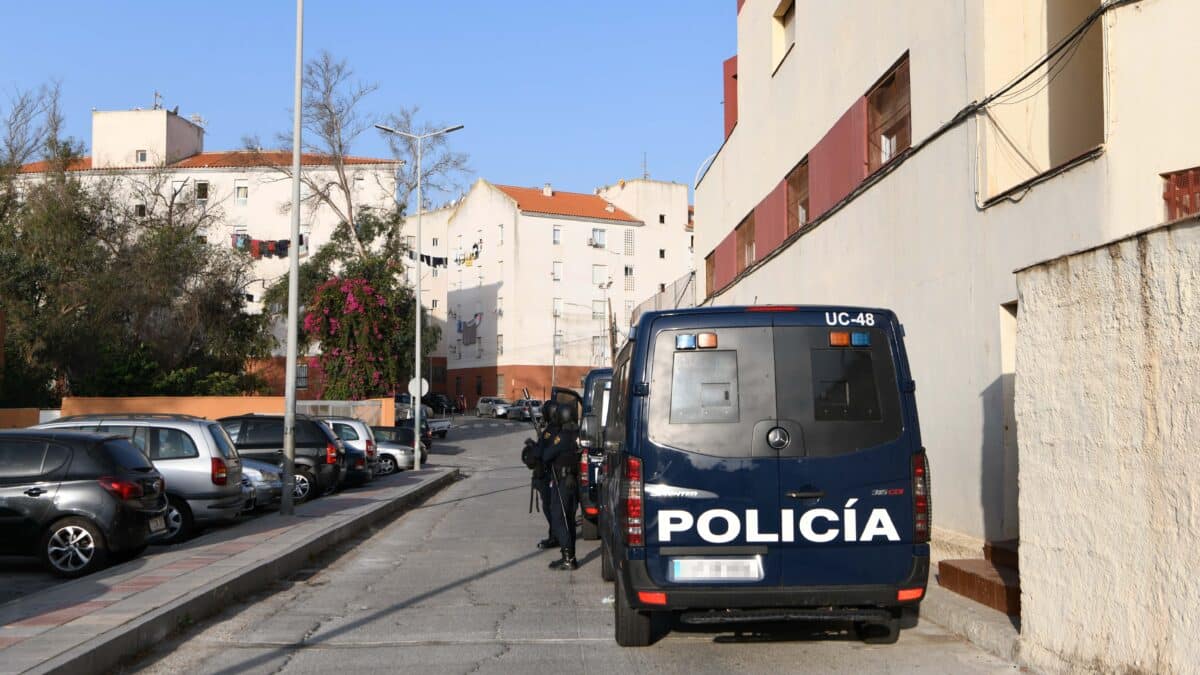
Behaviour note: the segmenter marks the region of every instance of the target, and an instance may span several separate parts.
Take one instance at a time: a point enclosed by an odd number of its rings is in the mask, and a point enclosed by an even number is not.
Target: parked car
[[[298,504],[333,490],[338,485],[345,470],[345,454],[332,430],[315,418],[296,414],[295,447],[294,499]],[[283,463],[283,415],[248,414],[219,419],[241,456],[275,465]]]
[[[446,438],[452,425],[450,417],[432,417],[422,420],[427,422],[432,434],[440,438]]]
[[[172,543],[185,540],[204,525],[234,521],[242,511],[244,504],[241,481],[241,460],[238,452],[220,424],[206,419],[185,415],[151,414],[105,414],[66,417],[36,427],[43,429],[72,429],[103,432],[127,437],[154,465],[166,482],[169,506],[166,534],[155,542]]]
[[[509,401],[501,397],[484,396],[479,399],[476,406],[476,415],[479,417],[501,417],[507,412],[507,408],[511,405]]]
[[[283,488],[281,467],[257,460],[242,457],[242,476],[250,481],[255,490],[255,502],[253,508],[258,509],[277,507],[281,500]]]
[[[376,441],[370,427],[364,421],[351,417],[327,417],[322,419],[343,442],[351,456],[347,463],[348,468],[346,481],[357,484],[364,484],[370,481],[379,470]]]
[[[580,536],[586,540],[599,539],[598,522],[601,503],[599,491],[602,480],[603,446],[603,434],[607,419],[607,412],[611,388],[612,368],[598,368],[588,372],[583,381],[583,414],[579,431],[580,459],[579,495],[580,507],[583,517],[580,529]]]
[[[508,408],[507,415],[508,419],[518,419],[524,421],[532,421],[536,422],[541,416],[541,409],[543,402],[536,399],[519,399]]]
[[[413,469],[414,465],[412,452],[413,438],[413,431],[411,426],[385,427],[373,426],[372,431],[377,441],[379,457],[380,473],[385,476],[401,470]],[[422,445],[422,464],[427,460],[428,450]]]
[[[371,427],[378,439],[385,439],[391,442],[399,442],[393,439],[404,437],[411,448],[413,428],[412,420],[402,420],[394,427]],[[424,462],[432,445],[432,437],[428,425],[423,423],[421,439],[422,455],[422,462]]]
[[[0,554],[39,556],[49,572],[71,579],[103,568],[109,560],[135,557],[145,550],[149,538],[166,532],[167,499],[162,476],[149,461],[128,439],[108,434],[62,430],[25,429],[0,431]]]
[[[406,392],[395,395],[395,419],[411,419],[413,416],[411,395]],[[422,416],[425,418],[433,417],[433,409],[428,405],[422,404]]]
[[[852,622],[859,637],[869,643],[895,643],[902,625],[914,625],[928,580],[930,527],[928,459],[921,441],[913,382],[899,320],[890,310],[853,307],[768,306],[764,307],[709,307],[643,313],[615,361],[605,442],[605,463],[600,526],[602,576],[614,580],[615,638],[621,646],[642,646],[654,640],[655,613],[674,612],[698,622],[840,618]]]
[[[461,411],[456,410],[457,406],[454,400],[446,394],[442,393],[430,393],[422,398],[422,402],[429,406],[435,415],[447,415]]]

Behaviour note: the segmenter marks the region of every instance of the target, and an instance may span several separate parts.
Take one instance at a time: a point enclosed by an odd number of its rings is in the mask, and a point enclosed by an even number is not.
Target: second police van
[[[605,441],[601,515],[602,575],[615,582],[616,640],[625,647],[650,644],[655,613],[674,612],[685,623],[818,620],[851,621],[860,637],[869,642],[895,642],[902,622],[913,622],[926,587],[929,565],[930,509],[928,465],[920,436],[914,390],[903,341],[903,330],[891,310],[849,307],[757,306],[701,308],[644,313],[615,362]]]

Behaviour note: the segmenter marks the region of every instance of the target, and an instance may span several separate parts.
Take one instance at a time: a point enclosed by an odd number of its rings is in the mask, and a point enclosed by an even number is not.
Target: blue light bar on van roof
[[[869,347],[871,343],[870,340],[870,333],[866,332],[853,332],[851,335],[851,345],[854,347]]]
[[[690,349],[696,349],[697,345],[696,335],[692,334],[677,334],[676,336],[675,345],[677,350]]]

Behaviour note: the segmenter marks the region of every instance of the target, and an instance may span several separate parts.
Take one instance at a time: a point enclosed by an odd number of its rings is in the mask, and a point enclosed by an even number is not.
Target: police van
[[[644,313],[615,361],[605,436],[601,520],[601,573],[615,582],[616,640],[625,647],[650,644],[654,614],[671,611],[690,624],[806,620],[848,621],[866,642],[894,643],[902,621],[912,623],[925,591],[929,566],[930,508],[928,464],[920,436],[913,382],[903,342],[904,330],[890,310],[853,307],[755,306],[701,308]]]
[[[583,378],[583,415],[580,428],[579,443],[581,450],[579,473],[579,496],[582,519],[580,530],[581,537],[586,540],[594,540],[600,538],[598,533],[600,470],[603,459],[603,447],[601,441],[607,417],[608,403],[610,396],[612,368],[597,368],[589,371]]]

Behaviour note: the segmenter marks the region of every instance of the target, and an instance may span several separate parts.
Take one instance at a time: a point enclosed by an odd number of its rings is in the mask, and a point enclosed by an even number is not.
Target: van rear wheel
[[[603,539],[601,539],[601,576],[604,581],[611,582],[615,579],[615,571],[613,566],[611,554],[607,545]]]
[[[616,582],[615,593],[615,636],[617,644],[623,647],[639,647],[648,646],[652,641],[652,614],[634,609],[629,602],[622,579],[618,577]]]
[[[854,627],[856,635],[866,644],[893,644],[898,641],[900,630],[900,618],[895,616],[885,622],[871,623],[856,623]]]

